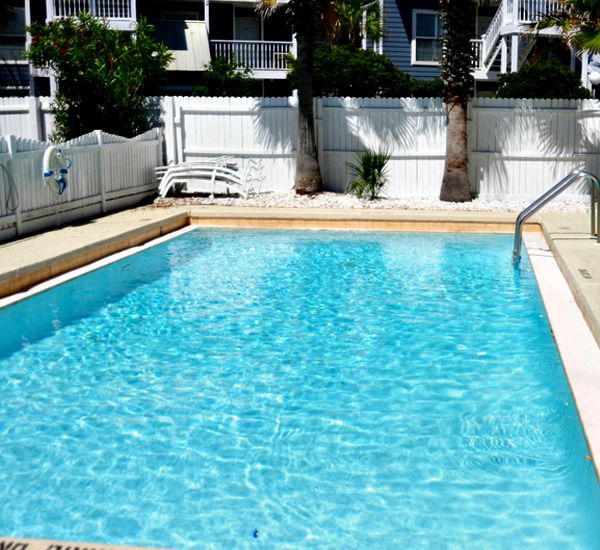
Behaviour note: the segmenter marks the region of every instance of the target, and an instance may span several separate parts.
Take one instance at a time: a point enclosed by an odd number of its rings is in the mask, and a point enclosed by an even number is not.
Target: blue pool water
[[[594,548],[600,547],[600,490],[571,397],[527,258],[519,271],[512,268],[510,236],[480,235],[197,230],[0,311],[0,534],[8,535],[183,548]]]

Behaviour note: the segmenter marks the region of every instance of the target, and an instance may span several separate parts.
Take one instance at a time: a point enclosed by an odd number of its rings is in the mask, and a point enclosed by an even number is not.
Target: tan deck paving
[[[382,210],[256,208],[196,206],[172,208],[138,208],[0,245],[0,298],[25,290],[45,280],[108,255],[145,242],[191,223],[204,226],[292,228],[346,228],[350,229],[513,232],[516,214],[480,212],[438,212]],[[577,340],[585,325],[570,314],[560,327],[561,335],[557,340],[593,455],[597,459],[600,451],[600,361],[600,245],[589,236],[590,221],[587,214],[540,213],[525,229],[529,231],[543,230],[548,245],[537,235],[538,258],[532,258],[532,263],[544,264],[544,249],[551,249],[572,293],[546,309],[556,317],[561,318],[561,309],[569,300],[576,301],[593,335],[585,338],[584,344]],[[114,546],[7,538],[0,537],[0,549],[3,542],[5,550],[47,550],[88,549],[105,550],[123,548]],[[555,274],[559,271],[548,264],[542,269],[548,273],[545,292],[557,292],[562,279]]]
[[[571,289],[575,298],[599,345],[600,345],[600,246],[590,234],[590,219],[588,215],[580,214],[563,214],[550,213],[542,215],[542,222],[544,233],[552,251]]]
[[[156,209],[147,207],[133,209],[99,218],[6,243],[0,244],[0,298],[25,290],[41,282],[119,251],[139,245],[188,224],[188,217],[186,211],[181,209]]]
[[[0,535],[0,549],[5,550],[148,550],[148,548],[125,546],[119,546],[102,544],[75,542],[69,542],[52,540],[30,539],[10,537],[4,537]]]

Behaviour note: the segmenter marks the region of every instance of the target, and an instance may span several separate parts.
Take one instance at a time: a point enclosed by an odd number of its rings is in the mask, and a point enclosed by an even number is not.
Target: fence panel
[[[232,156],[243,171],[247,159],[255,158],[262,161],[265,177],[261,190],[282,192],[292,189],[295,165],[295,147],[297,131],[297,117],[294,100],[290,98],[209,98],[173,97],[163,99],[163,118],[165,127],[167,158],[169,162],[184,162],[226,155]]]
[[[63,152],[73,163],[68,176],[69,184],[63,195],[58,195],[45,185],[42,173],[43,155],[49,143],[10,136],[0,138],[0,240],[49,227],[73,220],[105,212],[139,202],[143,197],[156,193],[154,170],[161,160],[161,131],[156,129],[130,140],[96,131],[61,145]]]
[[[161,139],[161,131],[156,128],[130,140],[126,140],[127,147],[117,141],[107,143],[106,136],[103,140],[101,173],[103,177],[105,191],[109,197],[113,194],[119,196],[130,192],[141,187],[155,191],[157,188],[154,168],[162,162]]]
[[[320,147],[322,151],[322,172],[328,188],[335,191],[344,191],[352,175],[347,163],[356,163],[356,153],[370,149],[389,152],[391,156],[389,167],[390,181],[385,190],[387,196],[396,197],[428,195],[439,193],[439,183],[442,177],[445,151],[445,116],[441,101],[436,99],[338,98],[324,98],[319,101],[322,106],[317,112],[322,111],[322,131],[319,136]]]
[[[469,117],[470,167],[473,191],[483,198],[531,200],[575,167],[584,167],[597,174],[600,169],[600,102],[593,100],[524,100],[477,98],[472,101]],[[368,148],[387,150],[391,153],[389,171],[391,178],[385,192],[392,197],[435,197],[439,194],[445,155],[445,109],[440,99],[323,98],[315,101],[317,139],[322,173],[327,190],[344,191],[351,176],[346,163],[355,161],[355,154]],[[297,133],[297,100],[293,98],[218,98],[166,97],[159,100],[166,141],[166,159],[173,163],[230,154],[243,170],[249,158],[262,160],[265,176],[262,190],[281,192],[292,189],[294,180]],[[77,152],[79,159],[72,175],[80,178],[80,187],[69,191],[74,201],[98,195],[101,180],[105,182],[104,193],[127,193],[130,186],[145,185],[151,178],[149,165],[154,161],[153,146],[131,144],[131,153],[125,153],[111,137],[105,136],[102,164],[93,150]],[[9,132],[43,141],[52,127],[48,98],[0,98],[0,134]],[[583,183],[561,196],[568,199],[588,192]],[[25,195],[32,208],[38,208],[41,200]],[[91,135],[87,147],[98,146],[97,136]],[[23,159],[22,176],[32,173]],[[108,173],[112,176],[107,179],[97,175]],[[8,184],[3,179],[4,195]]]
[[[583,166],[596,173],[599,167],[600,106],[597,101],[551,100],[505,100],[478,98],[472,102],[469,125],[471,163],[470,167],[473,191],[483,198],[532,200],[575,167]],[[440,99],[322,98],[315,101],[315,114],[320,163],[326,190],[344,191],[351,177],[347,163],[355,161],[357,153],[368,148],[389,151],[391,155],[389,167],[390,179],[385,191],[389,197],[436,197],[439,193],[445,160],[446,111]],[[292,188],[294,179],[297,119],[297,102],[292,98],[261,99],[239,98],[163,98],[163,117],[167,139],[167,159],[176,162],[229,154],[242,163],[246,157],[262,158],[267,176],[264,190],[281,191]],[[562,197],[569,198],[587,193],[586,185],[580,184]]]
[[[19,137],[34,139],[42,141],[47,140],[53,129],[53,120],[50,108],[50,98],[44,97],[39,98],[33,97],[10,97],[8,98],[0,98],[0,135],[15,135]]]
[[[530,200],[538,196],[573,169],[582,167],[598,174],[600,145],[600,104],[594,100],[532,100],[476,98],[472,103],[470,129],[471,160],[470,167],[474,187],[480,197],[492,199],[513,199]],[[583,181],[561,195],[563,199],[579,197],[589,192]]]

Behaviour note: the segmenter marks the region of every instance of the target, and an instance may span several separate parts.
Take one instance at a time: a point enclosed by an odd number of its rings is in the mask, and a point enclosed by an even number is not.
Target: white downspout
[[[46,23],[50,23],[53,20],[54,16],[54,6],[52,0],[46,0],[46,17],[45,19]],[[31,0],[28,1],[26,0],[26,6],[30,8],[30,4]]]
[[[385,4],[384,0],[379,0],[380,6],[380,21],[381,29],[384,30],[384,4]],[[385,33],[379,38],[377,46],[377,51],[379,54],[383,54],[383,42],[385,34]]]
[[[581,59],[581,78],[582,86],[586,88],[591,91],[592,87],[589,78],[588,74],[589,54],[587,51],[583,51]]]
[[[30,27],[32,23],[31,14],[31,9],[30,0],[25,0],[25,22],[26,28]],[[34,84],[33,69],[31,61],[28,62],[29,70],[29,96],[35,96]],[[26,32],[26,50],[29,50],[31,43],[31,34],[28,32]]]
[[[207,32],[210,38],[210,25],[209,4],[209,0],[204,0],[204,19]]]
[[[517,72],[519,69],[518,65],[519,57],[519,34],[511,34],[511,57],[510,72]]]

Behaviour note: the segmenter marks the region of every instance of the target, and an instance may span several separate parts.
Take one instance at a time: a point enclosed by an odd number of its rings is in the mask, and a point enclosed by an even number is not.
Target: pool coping
[[[322,209],[226,207],[203,206],[162,208],[144,207],[129,210],[5,243],[0,243],[0,299],[26,290],[44,281],[120,251],[137,246],[190,224],[208,227],[234,227],[375,230],[410,231],[513,232],[516,213],[466,212],[436,212],[377,209]],[[534,219],[524,227],[526,231],[539,230],[538,220]]]
[[[600,398],[600,347],[555,256],[545,237],[538,234],[525,234],[524,239],[527,248],[528,256],[533,269],[551,328],[562,362],[565,374],[575,401],[577,410],[591,455],[578,458],[593,462],[597,477],[600,481]]]
[[[0,533],[0,549],[5,550],[149,550],[149,547],[128,546],[104,544],[85,542],[64,541],[45,539],[35,539],[16,537],[2,536]],[[168,550],[161,548],[154,548],[151,550]]]
[[[514,231],[515,213],[382,210],[221,207],[202,207],[138,208],[11,242],[0,244],[0,307],[51,286],[50,279],[97,262],[97,267],[109,261],[108,256],[120,252],[124,255],[136,252],[158,237],[172,235],[176,230],[191,226],[218,227],[378,230],[387,231],[441,231],[510,233]],[[559,350],[592,456],[580,459],[591,459],[600,478],[600,379],[600,248],[589,236],[589,220],[586,214],[541,214],[534,217],[525,227],[525,241]],[[138,548],[100,544],[66,543],[0,536],[0,543],[16,542],[13,550],[65,550],[76,548],[94,550]]]

